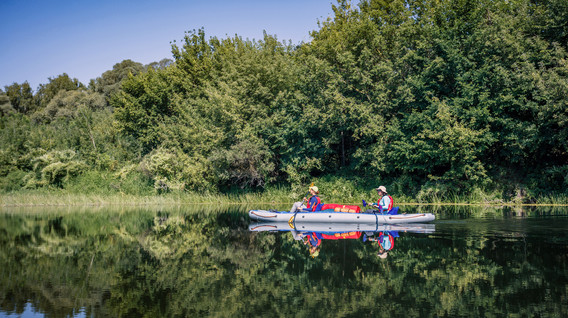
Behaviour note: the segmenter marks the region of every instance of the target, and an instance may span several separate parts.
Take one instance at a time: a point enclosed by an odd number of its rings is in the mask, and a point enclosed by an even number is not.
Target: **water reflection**
[[[250,207],[233,206],[211,208],[173,207],[117,209],[19,211],[0,214],[0,316],[21,314],[28,309],[46,317],[67,317],[79,315],[94,317],[296,316],[377,316],[382,317],[483,316],[562,317],[568,315],[568,210],[528,208],[521,214],[505,208],[429,207],[404,207],[411,212],[436,212],[437,221],[419,228],[377,227],[332,225],[296,226],[294,235],[287,224],[270,224],[264,229],[250,224],[246,214]],[[308,235],[319,235],[320,240],[318,257],[310,257],[310,244],[303,244]],[[382,247],[389,254],[385,259],[377,255]]]
[[[435,233],[435,224],[361,224],[339,223],[307,223],[297,222],[294,224],[283,222],[254,222],[249,225],[249,230],[255,232],[290,232],[294,240],[301,241],[308,247],[309,255],[313,258],[318,257],[321,250],[322,242],[326,241],[349,240],[359,240],[363,242],[375,242],[378,247],[378,251],[377,256],[384,259],[388,256],[388,252],[394,247],[394,239],[400,237],[399,232],[418,233]]]

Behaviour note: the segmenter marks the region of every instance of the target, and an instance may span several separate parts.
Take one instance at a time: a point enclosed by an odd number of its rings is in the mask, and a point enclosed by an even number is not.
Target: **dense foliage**
[[[444,1],[422,0],[363,0],[356,7],[343,0],[333,6],[334,16],[320,23],[310,42],[294,45],[267,34],[260,40],[206,38],[204,29],[186,33],[182,43],[172,45],[173,59],[145,66],[127,59],[86,86],[64,74],[50,80],[34,93],[27,83],[6,86],[0,97],[0,178],[3,191],[40,187],[68,187],[70,180],[86,179],[73,185],[96,183],[106,191],[224,191],[235,187],[253,189],[280,182],[296,187],[329,175],[346,177],[359,186],[383,184],[398,192],[425,198],[477,192],[496,193],[499,198],[523,198],[527,200],[550,194],[565,195],[568,182],[568,4],[562,0],[476,0]],[[130,180],[137,180],[140,187],[122,187]]]

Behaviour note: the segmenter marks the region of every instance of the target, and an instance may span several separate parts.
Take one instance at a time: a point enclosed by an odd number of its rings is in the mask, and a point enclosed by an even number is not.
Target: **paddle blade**
[[[366,201],[364,199],[362,200],[363,206],[364,207],[368,206],[367,205]]]

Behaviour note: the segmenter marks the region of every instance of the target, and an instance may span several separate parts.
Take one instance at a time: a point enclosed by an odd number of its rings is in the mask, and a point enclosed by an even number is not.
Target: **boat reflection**
[[[359,231],[366,232],[396,231],[418,233],[435,233],[435,224],[422,224],[418,223],[402,224],[365,224],[343,223],[304,223],[296,222],[295,226],[285,222],[254,222],[249,225],[249,231],[287,231],[324,232],[339,233]]]
[[[334,223],[301,223],[297,222],[293,223],[281,222],[267,222],[263,223],[250,223],[249,230],[255,232],[290,232],[295,240],[302,241],[308,248],[310,256],[314,258],[319,256],[321,245],[323,240],[359,240],[378,244],[378,256],[385,259],[394,246],[394,239],[399,237],[399,232],[421,233],[426,234],[435,232],[435,224],[429,224],[364,224]]]

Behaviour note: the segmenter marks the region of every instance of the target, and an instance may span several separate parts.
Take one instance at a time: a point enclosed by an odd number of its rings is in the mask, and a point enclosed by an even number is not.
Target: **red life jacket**
[[[394,238],[389,234],[385,235],[387,236],[385,237],[384,233],[381,232],[377,241],[378,245],[387,251],[392,249],[394,245]],[[388,242],[384,241],[385,239],[389,241]]]
[[[310,198],[306,206],[307,209],[311,209],[313,213],[314,210],[315,212],[316,207],[321,203],[321,201],[319,197],[320,196],[315,195],[311,197]],[[313,205],[315,206],[310,206],[311,199],[313,198],[314,196],[317,200],[317,204]]]
[[[393,208],[394,202],[394,201],[391,196],[387,194],[386,196],[389,197],[390,201],[390,203],[388,207],[387,211],[389,211]],[[381,206],[380,205],[380,202],[382,198],[382,197],[378,199],[377,205]]]
[[[354,231],[350,232],[340,233],[327,234],[323,234],[322,232],[322,237],[325,239],[333,240],[348,239],[356,239],[360,238],[361,234],[360,230],[356,232]]]

